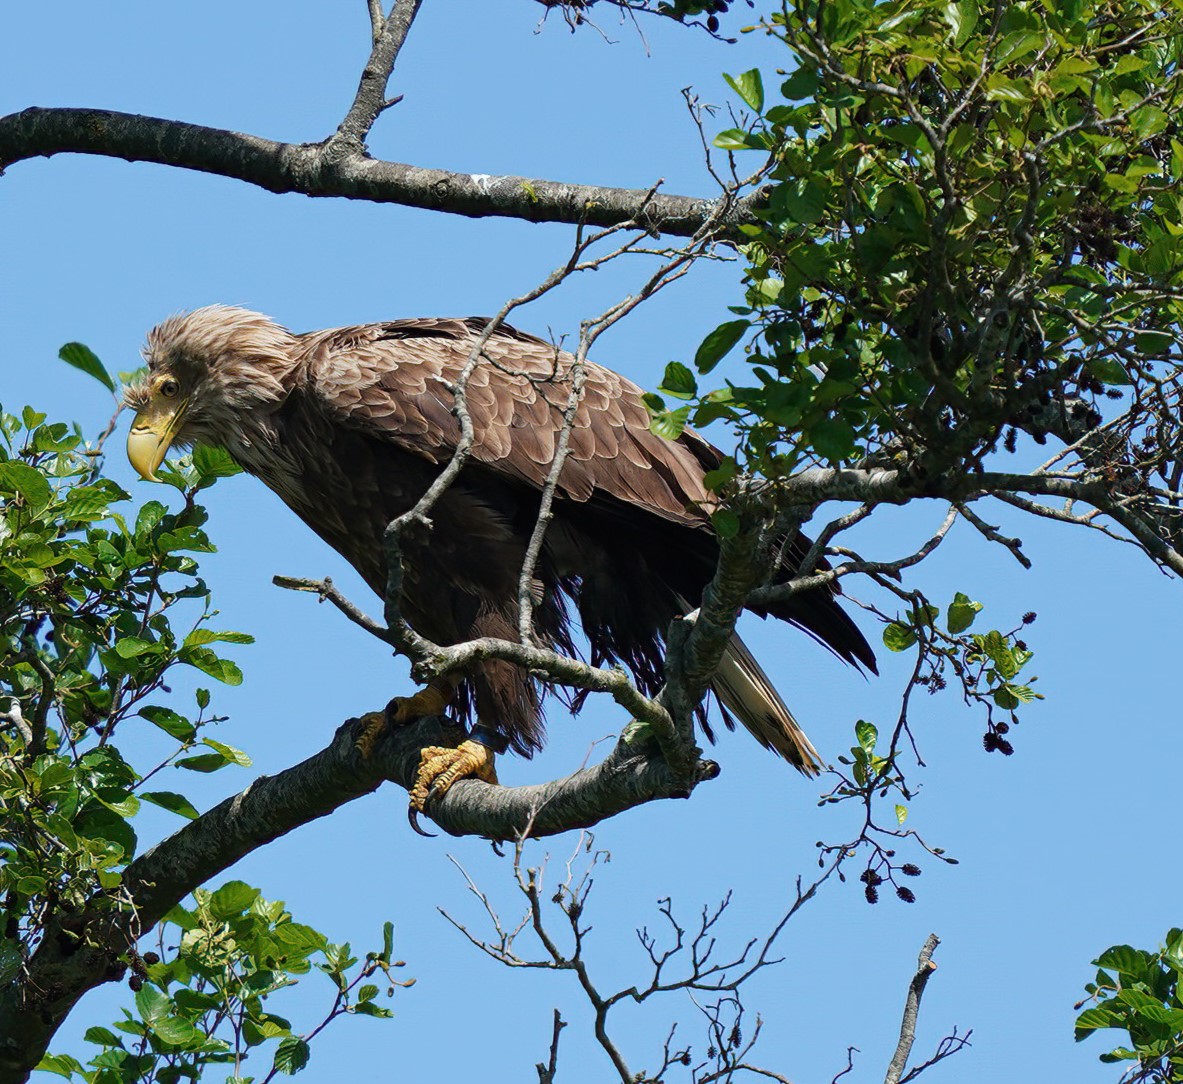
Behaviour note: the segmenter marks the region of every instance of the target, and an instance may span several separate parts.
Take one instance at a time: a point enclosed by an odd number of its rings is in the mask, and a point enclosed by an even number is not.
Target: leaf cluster
[[[7,978],[35,943],[49,916],[62,910],[80,911],[95,892],[117,893],[122,868],[136,852],[136,834],[130,822],[144,800],[191,818],[197,812],[181,793],[145,789],[144,781],[169,763],[200,772],[250,760],[242,752],[200,734],[216,718],[207,714],[210,693],[198,688],[193,717],[153,702],[177,667],[188,667],[232,685],[243,680],[240,669],[210,646],[218,642],[251,643],[248,634],[212,630],[209,594],[193,555],[214,549],[203,529],[206,513],[190,499],[206,476],[197,477],[180,512],[172,513],[156,500],[143,505],[133,519],[120,510],[131,498],[118,484],[101,474],[99,450],[86,444],[78,430],[27,407],[18,415],[0,411],[0,704],[7,725],[0,732],[0,876]],[[135,715],[154,725],[177,744],[161,763],[146,772],[126,761],[115,742],[119,727]],[[204,751],[195,757],[182,755],[196,746]]]
[[[1100,1030],[1114,1028],[1128,1033],[1128,1045],[1120,1045],[1099,1056],[1103,1063],[1135,1063],[1122,1080],[1131,1084],[1135,1081],[1157,1084],[1175,1084],[1183,1079],[1183,986],[1179,986],[1183,970],[1183,929],[1169,930],[1165,946],[1154,952],[1123,945],[1113,946],[1092,962],[1098,969],[1095,980],[1084,987],[1088,997],[1076,1007],[1091,1003],[1076,1019],[1075,1036],[1079,1042]]]
[[[935,693],[945,688],[952,676],[966,703],[985,707],[987,728],[984,738],[985,749],[1010,755],[1013,751],[1008,735],[1012,726],[1019,724],[1018,709],[1044,697],[1032,687],[1038,677],[1020,677],[1035,655],[1020,635],[1022,628],[1035,618],[1029,614],[1021,625],[1008,631],[969,632],[983,606],[959,591],[947,607],[942,628],[940,609],[916,593],[914,605],[906,617],[898,617],[885,625],[882,635],[884,645],[893,652],[904,652],[917,645],[919,649],[913,682]],[[997,709],[1005,713],[1000,719]]]
[[[265,1051],[271,1059],[260,1079],[300,1072],[311,1058],[310,1038],[338,1016],[351,1015],[390,1018],[393,1012],[378,1003],[379,985],[362,981],[380,974],[386,978],[387,995],[415,980],[396,980],[391,971],[404,965],[393,959],[393,927],[385,924],[382,947],[359,961],[348,944],[334,945],[313,928],[295,921],[282,902],[267,901],[255,887],[232,880],[214,891],[196,889],[192,908],[173,907],[157,931],[161,952],[131,953],[131,987],[135,991],[134,1012],[128,1009],[112,1027],[89,1027],[84,1040],[100,1048],[86,1066],[70,1055],[48,1055],[38,1068],[87,1084],[134,1084],[141,1081],[175,1084],[182,1079],[196,1081],[208,1065],[231,1066],[230,1080],[247,1084],[261,1077],[246,1075],[247,1063]],[[333,995],[326,1018],[306,1035],[295,1032],[290,1021],[272,1010],[272,996],[315,971],[331,980]],[[175,937],[178,943],[169,951],[164,946]]]
[[[1030,430],[1048,404],[1081,397],[1099,419],[1113,397],[1128,403],[1156,390],[1174,402],[1183,263],[1182,143],[1175,122],[1183,74],[1183,16],[1174,5],[1147,0],[1074,0],[1065,4],[834,0],[796,0],[755,28],[783,45],[788,76],[771,94],[756,69],[730,79],[749,113],[714,142],[729,153],[768,156],[768,197],[755,225],[745,226],[748,297],[703,343],[691,367],[672,365],[662,389],[687,403],[673,412],[653,403],[666,428],[727,418],[742,437],[748,469],[774,478],[808,463],[828,465],[882,457],[926,474],[978,468],[1010,425]],[[734,377],[713,391],[697,383],[745,339],[749,379]],[[1175,432],[1168,409],[1155,416]]]
[[[240,469],[224,451],[200,447],[162,468],[159,475],[184,498],[177,512],[152,499],[133,512],[129,494],[103,473],[102,440],[88,444],[79,430],[27,407],[18,415],[0,411],[0,836],[0,984],[21,989],[27,965],[46,939],[67,958],[89,943],[90,929],[103,915],[135,908],[124,873],[141,848],[133,822],[145,801],[193,821],[199,812],[182,792],[153,788],[152,779],[168,769],[206,773],[251,762],[246,753],[206,732],[224,719],[210,713],[211,692],[195,686],[193,710],[182,708],[169,685],[186,672],[236,686],[243,672],[220,648],[252,643],[249,634],[216,629],[209,589],[200,574],[197,556],[213,551],[197,493]],[[378,1002],[379,986],[361,979],[382,973],[391,992],[396,984],[389,924],[381,947],[359,964],[347,945],[336,945],[242,882],[232,882],[215,891],[194,890],[192,907],[175,907],[157,929],[157,951],[142,954],[129,942],[110,975],[129,969],[136,1007],[110,1028],[92,1027],[85,1039],[101,1048],[85,1067],[70,1055],[46,1055],[41,1068],[90,1083],[196,1080],[206,1065],[232,1064],[235,1080],[248,1053],[268,1041],[274,1048],[267,1077],[304,1068],[310,1036],[341,1015],[390,1016]],[[331,978],[335,995],[327,1017],[306,1036],[267,1009],[267,998],[315,968]],[[111,388],[112,382],[99,360],[81,344],[68,344],[62,358]],[[155,761],[141,764],[129,751],[148,747]],[[120,738],[131,725],[139,740],[120,749]],[[153,742],[144,742],[144,725],[157,731]]]

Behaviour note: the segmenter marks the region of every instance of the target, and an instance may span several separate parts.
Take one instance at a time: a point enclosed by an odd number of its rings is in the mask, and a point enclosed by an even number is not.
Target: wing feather
[[[461,433],[449,389],[463,370],[482,320],[417,319],[330,330],[302,336],[306,383],[332,416],[434,462],[446,461],[454,453]],[[640,387],[616,373],[589,362],[583,396],[576,413],[559,490],[563,496],[583,503],[602,493],[679,523],[696,526],[705,524],[703,472],[719,455],[693,432],[673,442],[651,433]],[[543,341],[503,326],[486,342],[484,357],[468,379],[466,400],[474,431],[473,459],[515,479],[541,489],[551,469],[570,388],[573,357]]]

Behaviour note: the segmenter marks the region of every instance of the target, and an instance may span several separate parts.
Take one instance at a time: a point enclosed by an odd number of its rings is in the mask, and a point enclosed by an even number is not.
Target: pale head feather
[[[147,377],[126,389],[126,404],[137,411],[147,403],[153,381],[166,372],[178,381],[187,404],[184,424],[174,439],[176,444],[208,443],[233,448],[243,435],[263,425],[289,394],[298,360],[295,355],[296,336],[264,314],[233,306],[213,305],[171,316],[150,331],[142,352],[150,370]]]

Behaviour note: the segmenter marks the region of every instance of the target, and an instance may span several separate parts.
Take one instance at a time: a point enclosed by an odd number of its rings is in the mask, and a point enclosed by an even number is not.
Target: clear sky
[[[857,1046],[855,1081],[883,1077],[918,949],[930,930],[942,936],[916,1050],[925,1053],[952,1026],[974,1029],[974,1047],[929,1073],[928,1080],[1113,1081],[1118,1073],[1095,1060],[1104,1040],[1072,1043],[1073,1008],[1095,955],[1114,942],[1149,947],[1183,918],[1181,870],[1169,843],[1178,817],[1178,588],[1130,546],[989,512],[1025,541],[1034,572],[962,529],[914,577],[940,603],[959,589],[984,602],[987,627],[1011,628],[1028,609],[1040,615],[1028,637],[1045,701],[1027,712],[1010,759],[982,752],[982,723],[949,692],[918,704],[914,724],[929,767],[909,822],[961,864],[924,862],[915,903],[865,904],[858,883],[832,884],[791,923],[778,945],[786,961],[750,983],[745,1001],[766,1023],[755,1061],[798,1081],[829,1081]],[[569,228],[464,219],[393,207],[272,195],[226,179],[110,160],[63,157],[14,165],[0,181],[0,399],[9,410],[26,402],[95,430],[111,413],[105,391],[55,359],[62,342],[83,340],[114,370],[134,368],[145,331],[169,313],[218,301],[259,308],[296,330],[404,316],[489,314],[566,258]],[[601,14],[607,41],[590,29],[570,36],[557,17],[536,34],[540,6],[522,1],[425,0],[390,89],[407,97],[379,122],[370,142],[375,155],[428,166],[640,187],[664,178],[668,191],[711,194],[680,88],[724,105],[729,93],[718,73],[783,62],[764,44],[746,38],[733,48],[647,20],[648,53],[634,28]],[[514,911],[509,865],[480,840],[420,839],[406,828],[403,792],[388,788],[255,854],[232,870],[335,939],[372,948],[386,918],[417,985],[394,999],[394,1021],[344,1020],[316,1040],[307,1081],[475,1074],[490,1082],[530,1080],[549,1043],[552,1005],[568,1018],[560,1080],[607,1079],[611,1068],[591,1040],[587,1012],[571,974],[506,969],[480,956],[436,912],[441,906],[475,925],[481,919],[450,857]],[[92,105],[181,119],[294,141],[323,139],[346,111],[369,46],[365,4],[207,2],[196,6],[126,1],[97,5],[8,4],[0,33],[0,112],[36,105]],[[406,668],[329,608],[271,586],[272,574],[331,576],[374,613],[380,606],[349,569],[256,481],[243,475],[217,487],[210,501],[217,553],[204,563],[225,627],[254,632],[258,645],[236,650],[247,683],[215,694],[226,740],[251,752],[256,768],[168,781],[202,807],[323,747],[338,722],[406,690]],[[613,854],[592,895],[591,965],[607,990],[648,981],[634,927],[656,924],[656,900],[669,895],[687,918],[731,890],[734,904],[719,937],[736,946],[774,922],[815,860],[814,841],[850,838],[856,810],[816,808],[819,790],[741,735],[724,734],[716,753],[724,772],[687,801],[650,805],[600,827],[595,844]],[[858,717],[887,727],[895,718],[907,660],[884,658],[882,677],[865,681],[794,630],[751,622],[747,637],[825,756],[843,752]],[[669,359],[685,360],[738,296],[736,268],[704,266],[601,339],[595,357],[652,387]],[[592,704],[576,721],[552,711],[550,748],[533,762],[502,758],[501,779],[514,784],[563,775],[625,721],[611,705]],[[514,317],[527,331],[575,335],[579,321],[642,281],[640,265],[602,271]],[[671,1020],[703,1051],[697,1009],[677,995],[621,1014],[617,1038],[634,1068],[654,1067]],[[858,537],[868,556],[899,557],[941,519],[931,508],[875,516]],[[53,1049],[83,1055],[82,1030],[113,1019],[128,990],[110,986],[86,998]],[[286,1005],[297,1026],[311,1026],[330,997],[312,976]],[[140,817],[145,842],[178,827],[162,813]],[[149,763],[153,737],[123,737]],[[565,858],[575,837],[534,849]],[[135,484],[137,502],[172,492]]]

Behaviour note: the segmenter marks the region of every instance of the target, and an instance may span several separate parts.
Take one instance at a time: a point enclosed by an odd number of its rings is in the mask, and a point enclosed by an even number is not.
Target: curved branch
[[[122,885],[110,895],[96,896],[84,912],[66,917],[46,934],[24,969],[21,981],[0,990],[0,1084],[23,1082],[43,1055],[54,1033],[81,997],[92,988],[123,977],[122,954],[192,890],[261,846],[374,790],[388,779],[410,791],[423,747],[455,741],[460,731],[442,719],[432,718],[386,732],[367,757],[360,754],[357,744],[366,722],[351,719],[341,726],[326,749],[274,776],[262,776],[133,861],[124,872]],[[504,788],[464,779],[430,806],[431,819],[449,834],[505,839],[553,834],[590,825],[632,807],[655,799],[688,796],[690,787],[661,761],[621,740],[602,763],[544,785]],[[717,765],[703,760],[694,783],[717,775]]]
[[[358,150],[343,154],[334,143],[281,143],[257,136],[177,121],[99,109],[33,107],[0,118],[0,173],[13,164],[36,157],[68,153],[90,154],[196,170],[240,180],[277,193],[295,192],[314,197],[338,197],[401,205],[474,217],[511,217],[527,221],[610,226],[634,219],[654,233],[692,236],[716,210],[716,200],[653,193],[649,190],[603,187],[520,177],[459,173],[375,159]],[[737,201],[723,223],[729,227],[749,220],[760,191]]]

